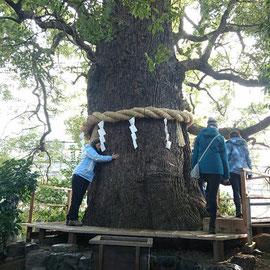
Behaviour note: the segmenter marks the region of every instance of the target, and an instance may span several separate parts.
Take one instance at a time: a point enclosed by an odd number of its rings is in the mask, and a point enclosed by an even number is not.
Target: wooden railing
[[[67,203],[65,204],[60,204],[42,203],[36,203],[35,200],[35,191],[32,192],[31,200],[30,205],[29,214],[28,223],[32,223],[32,221],[34,209],[35,206],[52,206],[61,207],[65,207],[67,208],[67,212],[69,211],[71,203],[72,189],[70,188],[60,187],[44,185],[38,185],[38,188],[44,188],[58,190],[63,190],[68,192],[67,197]]]
[[[251,206],[266,206],[270,205],[270,201],[268,202],[253,202],[250,200],[258,200],[262,199],[266,200],[270,200],[270,196],[254,196],[251,194],[247,192],[247,181],[253,181],[257,179],[263,179],[268,178],[270,181],[270,174],[261,173],[253,171],[249,169],[242,169],[244,168],[240,169],[241,179],[242,204],[243,215],[243,219],[246,225],[248,237],[248,244],[252,244],[252,223],[251,210]],[[252,178],[247,178],[247,173],[252,173]]]

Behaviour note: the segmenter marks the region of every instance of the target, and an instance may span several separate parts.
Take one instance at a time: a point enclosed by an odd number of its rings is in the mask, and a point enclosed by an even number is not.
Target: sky
[[[18,87],[18,81],[7,74],[3,74],[0,69],[0,75],[5,75],[0,77],[0,85],[6,83],[13,96],[12,100],[3,101],[2,98],[4,89],[0,90],[0,113],[1,117],[0,126],[0,139],[3,139],[7,136],[15,136],[19,134],[22,128],[22,123],[20,119],[14,119],[15,116],[30,110],[34,110],[37,103],[37,98],[30,92],[34,89],[23,89]],[[50,119],[52,131],[47,138],[49,140],[57,139],[70,141],[71,137],[65,132],[65,121],[72,116],[81,112],[80,104],[87,104],[86,93],[86,84],[84,79],[80,79],[74,86],[72,83],[76,77],[71,74],[67,74],[65,81],[65,94],[70,100],[62,104],[57,106],[58,114]],[[34,117],[30,120],[39,124]],[[42,118],[43,114],[41,109],[40,115]]]

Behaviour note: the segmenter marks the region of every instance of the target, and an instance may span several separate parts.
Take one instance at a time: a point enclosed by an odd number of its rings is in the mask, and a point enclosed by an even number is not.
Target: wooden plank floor
[[[270,225],[270,217],[265,217],[263,218],[252,218],[251,221],[253,223],[269,223]]]
[[[105,227],[85,226],[78,227],[72,226],[66,226],[64,222],[48,222],[50,223],[42,222],[36,223],[23,223],[20,225],[31,228],[42,229],[44,230],[57,231],[78,234],[91,234],[127,236],[132,236],[164,238],[175,238],[190,239],[205,240],[220,241],[236,239],[242,239],[247,237],[247,233],[218,233],[214,235],[204,231],[187,231],[165,230],[161,230],[139,229],[129,229],[109,228]]]
[[[187,231],[165,230],[136,229],[129,229],[109,228],[105,227],[85,226],[78,227],[72,226],[66,226],[65,222],[53,222],[47,223],[39,222],[37,223],[22,223],[21,226],[27,226],[27,236],[29,240],[33,238],[35,233],[31,232],[35,228],[38,235],[38,239],[42,241],[49,233],[56,233],[63,232],[68,234],[68,243],[76,243],[78,234],[106,235],[115,236],[146,237],[150,237],[154,239],[161,238],[170,238],[181,239],[200,240],[211,241],[213,246],[213,254],[216,261],[224,261],[224,241],[236,239],[247,239],[247,233],[224,233],[210,234],[205,231]]]

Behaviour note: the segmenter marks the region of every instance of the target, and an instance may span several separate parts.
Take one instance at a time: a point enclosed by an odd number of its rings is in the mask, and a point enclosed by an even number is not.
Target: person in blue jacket
[[[115,154],[104,156],[106,155],[100,155],[100,150],[101,144],[99,139],[95,139],[91,144],[92,145],[86,144],[86,145],[81,156],[81,161],[75,169],[73,173],[72,180],[72,197],[71,206],[67,216],[67,226],[80,226],[83,224],[78,221],[78,214],[80,205],[85,194],[88,186],[90,182],[92,182],[94,175],[94,169],[97,162],[109,162],[119,157],[119,154]]]
[[[216,234],[216,224],[217,202],[217,196],[218,190],[220,183],[228,181],[229,177],[229,168],[226,145],[223,137],[219,134],[218,129],[218,125],[217,121],[213,117],[209,117],[207,124],[207,128],[203,129],[198,135],[195,141],[192,158],[192,162],[191,166],[192,168],[196,165],[198,161],[213,138],[215,138],[214,140],[205,154],[199,164],[200,177],[207,182],[206,195],[207,209],[209,213],[210,217],[209,228],[209,233]]]
[[[236,217],[242,218],[242,214],[241,195],[241,183],[240,168],[247,168],[252,169],[251,158],[248,149],[247,144],[245,139],[241,138],[240,132],[236,130],[229,133],[229,139],[226,143],[227,147],[229,164],[230,170],[230,182],[232,186],[233,192],[234,201],[236,210]],[[249,179],[252,175],[248,172]]]

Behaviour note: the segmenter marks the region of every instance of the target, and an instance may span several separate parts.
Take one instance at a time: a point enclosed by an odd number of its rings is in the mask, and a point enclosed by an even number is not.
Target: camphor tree
[[[53,93],[45,91],[52,81],[52,67],[57,55],[63,53],[67,55],[80,52],[85,58],[84,66],[86,70],[88,113],[127,110],[136,107],[146,107],[163,108],[174,110],[189,110],[188,102],[184,100],[184,91],[190,91],[191,103],[198,90],[212,91],[206,86],[218,82],[230,82],[249,87],[264,87],[267,94],[269,79],[269,2],[261,0],[251,1],[227,0],[176,1],[158,0],[62,0],[33,0],[0,0],[0,31],[2,46],[1,65],[15,69],[24,81],[33,77],[37,88],[46,100]],[[205,213],[204,202],[196,182],[189,178],[191,152],[186,123],[181,122],[179,126],[175,120],[168,120],[168,128],[172,145],[170,150],[165,148],[165,136],[163,119],[149,118],[136,118],[138,149],[133,148],[128,121],[121,121],[114,123],[105,122],[107,153],[118,152],[121,157],[115,161],[103,165],[92,184],[89,196],[89,205],[84,217],[84,224],[125,228],[144,228],[189,230],[198,228]],[[262,121],[241,131],[244,138],[248,137],[270,125],[270,116]],[[200,129],[194,124],[188,131],[196,135]],[[178,144],[179,127],[184,139],[184,143]],[[74,50],[67,49],[68,44],[74,45]],[[226,135],[229,129],[221,131]]]

